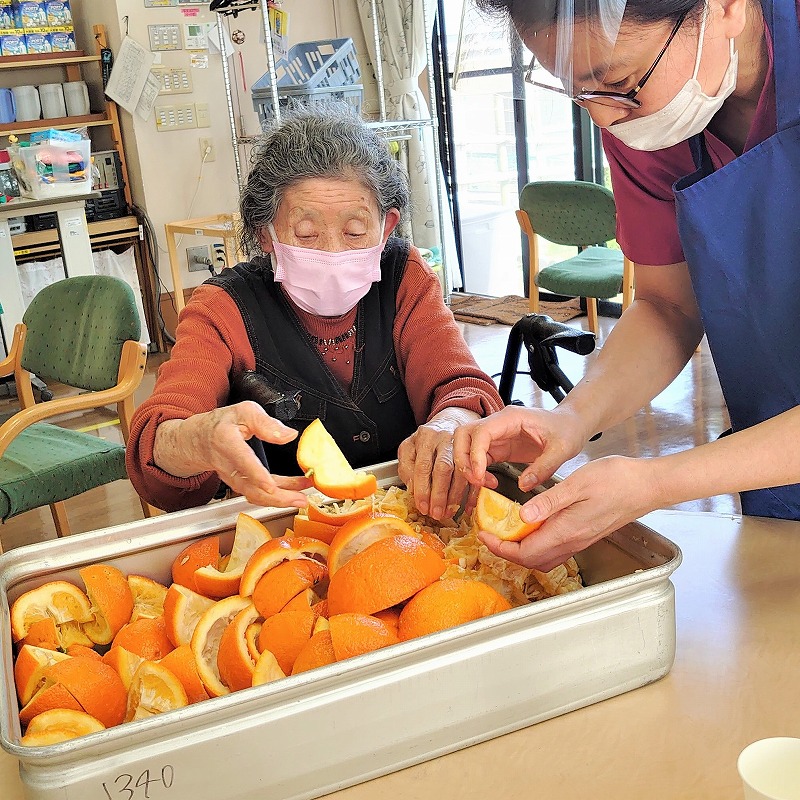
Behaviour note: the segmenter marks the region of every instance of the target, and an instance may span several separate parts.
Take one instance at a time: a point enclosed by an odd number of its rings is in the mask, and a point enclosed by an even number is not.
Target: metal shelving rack
[[[381,46],[378,23],[378,0],[370,0],[375,56],[374,64],[379,106],[378,120],[366,122],[371,127],[377,129],[387,140],[401,141],[409,138],[413,131],[425,128],[431,128],[434,162],[430,167],[434,172],[434,181],[439,229],[443,291],[447,300],[450,296],[452,286],[444,250],[444,233],[445,227],[443,178],[441,174],[435,87],[434,83],[432,41],[426,37],[426,67],[430,118],[417,120],[392,120],[387,118]],[[217,9],[211,8],[221,15],[237,14],[244,10],[260,10],[263,27],[271,96],[276,119],[280,119],[280,107],[267,0],[242,0]],[[231,84],[230,68],[226,56],[222,25],[218,25],[222,66],[231,136],[238,186],[242,186],[243,174],[239,146],[253,143],[257,137],[239,135],[237,127]],[[430,30],[427,5],[423,3],[423,23],[425,32]]]

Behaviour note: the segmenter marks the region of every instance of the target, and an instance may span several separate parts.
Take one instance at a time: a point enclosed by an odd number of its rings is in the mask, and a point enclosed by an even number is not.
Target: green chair
[[[59,537],[70,532],[63,500],[107,483],[127,478],[124,460],[125,447],[90,434],[75,431],[42,421],[61,415],[116,404],[124,441],[128,440],[134,393],[142,381],[147,355],[145,346],[139,342],[140,323],[132,289],[122,280],[105,276],[76,276],[51,284],[36,295],[24,315],[22,323],[16,326],[9,355],[0,364],[0,377],[14,374],[21,410],[0,426],[0,516],[3,521],[34,508],[49,504]],[[83,390],[80,394],[36,404],[29,373]],[[151,509],[143,503],[145,516]]]
[[[538,313],[539,287],[561,295],[586,298],[589,329],[598,336],[597,299],[609,299],[623,293],[622,310],[629,306],[633,298],[633,265],[620,251],[600,246],[616,237],[616,210],[612,192],[597,184],[580,181],[544,181],[528,183],[520,194],[517,220],[528,239],[530,260],[529,295],[531,312]],[[544,268],[539,267],[537,235],[554,243],[576,247],[580,250],[575,256]]]

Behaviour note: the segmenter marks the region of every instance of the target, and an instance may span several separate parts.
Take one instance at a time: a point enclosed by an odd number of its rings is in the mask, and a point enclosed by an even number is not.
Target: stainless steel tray
[[[240,499],[13,550],[0,557],[0,746],[18,758],[26,796],[32,800],[195,800],[199,798],[278,800],[313,798],[550,718],[656,681],[671,669],[675,652],[674,590],[669,578],[681,561],[679,547],[642,524],[632,523],[577,556],[586,588],[279,681],[46,748],[22,748],[13,676],[9,606],[18,595],[60,575],[80,583],[77,568],[95,562],[113,563],[126,573],[142,574],[169,583],[171,562],[188,541],[213,533],[222,533],[222,546],[231,546],[236,513],[247,510],[280,536],[294,513],[283,509],[255,508]],[[375,467],[381,486],[396,483],[396,461]],[[514,467],[508,467],[501,488],[514,495]]]

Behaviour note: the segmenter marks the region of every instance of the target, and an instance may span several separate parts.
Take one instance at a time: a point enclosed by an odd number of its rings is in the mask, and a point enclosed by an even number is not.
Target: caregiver
[[[618,242],[635,265],[636,300],[620,318],[587,375],[554,411],[511,407],[459,430],[455,436],[455,460],[471,483],[493,483],[485,465],[502,459],[529,463],[519,482],[522,490],[532,489],[579,452],[592,434],[623,421],[652,399],[677,376],[706,332],[731,419],[732,434],[682,453],[652,459],[604,458],[590,462],[525,505],[523,519],[547,521],[519,544],[484,538],[493,552],[525,565],[548,569],[635,518],[655,508],[722,493],[740,492],[744,514],[800,520],[800,311],[800,28],[794,0],[537,0],[480,0],[480,6],[507,15],[534,56],[526,78],[536,83],[539,65],[560,79],[565,91],[601,128],[618,210]]]

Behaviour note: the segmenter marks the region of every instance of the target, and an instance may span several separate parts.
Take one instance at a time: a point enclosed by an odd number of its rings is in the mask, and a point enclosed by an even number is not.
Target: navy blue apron
[[[800,35],[795,0],[762,0],[763,13],[773,39],[777,121],[777,133],[714,172],[702,134],[689,141],[698,171],[678,181],[674,187],[680,237],[734,432],[748,428],[800,405],[800,222]],[[791,485],[741,493],[744,514],[800,520],[800,483]],[[787,442],[787,446],[798,447],[800,442]]]

